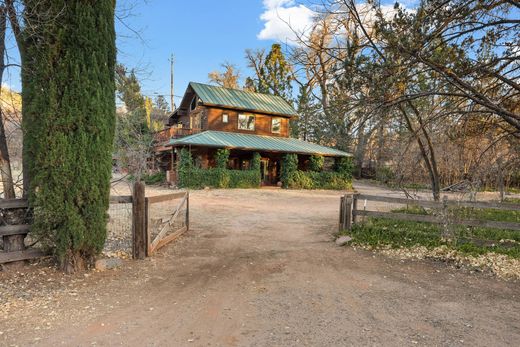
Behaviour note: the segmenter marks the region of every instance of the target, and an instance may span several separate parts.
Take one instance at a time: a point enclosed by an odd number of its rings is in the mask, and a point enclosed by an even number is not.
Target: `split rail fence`
[[[428,200],[421,200],[360,194],[348,194],[341,197],[340,203],[339,226],[339,231],[352,229],[352,225],[358,222],[360,216],[365,217],[385,218],[389,219],[409,221],[426,222],[440,224],[446,223],[446,219],[433,215],[427,215],[387,212],[367,210],[367,201],[382,202],[392,204],[398,204],[419,206],[429,208],[439,209],[445,211],[450,207],[465,207],[514,211],[520,211],[520,205],[516,204],[493,202],[480,202],[449,200],[445,195],[443,201],[439,202]],[[497,221],[452,218],[449,221],[450,224],[501,229],[506,229],[520,231],[520,223]],[[363,207],[360,209],[360,202],[363,202]]]
[[[132,204],[131,228],[132,232],[132,258],[137,259],[142,259],[148,256],[152,256],[158,250],[176,239],[189,230],[189,191],[181,192],[151,197],[146,197],[144,183],[139,182],[134,185],[133,195],[123,196],[110,196],[110,204]],[[0,250],[0,264],[38,258],[46,255],[39,248],[26,248],[24,240],[32,227],[28,224],[20,224],[18,225],[6,225],[0,226],[0,236],[3,242],[3,250]],[[24,209],[29,212],[28,200],[24,199],[2,199],[0,203],[0,209],[4,214],[15,209]]]

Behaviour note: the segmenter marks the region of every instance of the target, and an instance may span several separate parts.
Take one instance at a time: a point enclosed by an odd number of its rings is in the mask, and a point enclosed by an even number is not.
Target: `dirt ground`
[[[165,248],[152,258],[142,261],[126,261],[120,269],[66,276],[40,264],[23,268],[19,273],[0,273],[0,345],[77,346],[343,346],[374,345],[397,346],[431,345],[452,346],[515,346],[520,340],[520,287],[518,282],[507,282],[484,273],[471,273],[440,262],[397,260],[351,247],[337,247],[332,241],[337,225],[340,192],[316,191],[289,191],[277,189],[215,190],[190,192],[191,230],[177,242]],[[357,185],[364,192],[379,188]]]

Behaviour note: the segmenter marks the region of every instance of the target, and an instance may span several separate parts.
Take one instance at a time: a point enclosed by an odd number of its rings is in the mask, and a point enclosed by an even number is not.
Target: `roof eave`
[[[349,153],[345,152],[345,154],[332,154],[316,152],[309,152],[287,151],[282,151],[269,149],[253,148],[249,147],[229,146],[222,145],[204,144],[199,144],[183,143],[182,141],[173,144],[169,144],[172,148],[179,147],[187,146],[198,147],[223,148],[228,149],[235,149],[247,151],[260,151],[278,153],[291,153],[303,155],[310,155],[317,154],[326,157],[352,157],[353,155]]]

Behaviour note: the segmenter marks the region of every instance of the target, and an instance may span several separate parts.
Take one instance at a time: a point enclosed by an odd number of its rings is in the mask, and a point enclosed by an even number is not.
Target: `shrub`
[[[255,170],[258,171],[260,170],[261,162],[261,157],[259,153],[255,152],[253,156],[253,158],[251,164],[251,170]]]
[[[158,172],[151,174],[147,174],[143,175],[142,179],[146,185],[153,185],[163,183],[166,181],[166,173],[161,171],[162,172]]]
[[[388,183],[395,178],[395,174],[394,173],[389,167],[385,166],[376,169],[376,180],[382,183]]]
[[[260,157],[258,153],[255,153],[252,163],[252,167],[258,169],[246,170],[229,170],[225,168],[229,157],[229,150],[221,150],[217,151],[216,160],[217,164],[216,168],[203,169],[195,166],[190,152],[186,149],[182,149],[180,155],[180,160],[178,172],[179,184],[180,187],[195,189],[199,189],[207,187],[220,188],[252,188],[259,187],[261,182],[260,167]]]
[[[294,189],[321,189],[344,190],[352,188],[352,184],[350,179],[345,179],[343,176],[336,172],[305,172],[298,169],[292,176],[287,187]]]
[[[216,167],[222,169],[226,169],[229,158],[230,153],[228,149],[218,149],[215,155],[215,157]]]
[[[320,155],[314,155],[310,157],[309,164],[309,170],[315,172],[321,172],[323,168],[324,164],[324,157]]]
[[[282,186],[285,188],[289,188],[290,182],[298,169],[298,158],[297,154],[286,154],[283,159],[281,170],[281,176]]]
[[[334,169],[335,173],[336,172],[346,180],[351,180],[353,176],[353,168],[354,168],[352,159],[348,157],[343,157],[338,160],[337,159]]]

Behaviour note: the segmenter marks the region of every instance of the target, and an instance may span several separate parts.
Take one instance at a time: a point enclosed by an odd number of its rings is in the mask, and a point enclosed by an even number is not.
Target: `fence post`
[[[355,224],[357,221],[357,217],[356,212],[358,209],[358,195],[356,192],[353,196],[352,211],[352,224]]]
[[[140,181],[136,181],[134,184],[133,194],[132,217],[132,232],[133,240],[132,255],[134,259],[144,259],[146,256],[146,240],[147,236],[146,223],[146,212],[145,191],[145,187],[144,183]]]
[[[186,220],[185,221],[186,229],[189,230],[189,191],[187,191],[186,194],[186,217],[185,215]]]
[[[343,228],[344,222],[344,196],[341,196],[340,199],[339,219],[338,230],[338,232],[341,232]]]
[[[346,207],[345,212],[346,210],[346,222],[345,229],[350,231],[351,229],[352,231],[352,206],[353,202],[352,197],[353,196],[350,195],[346,196]]]
[[[151,233],[149,229],[150,227],[150,204],[149,199],[145,197],[145,215],[144,219],[145,221],[145,225],[144,229],[145,231],[144,235],[145,245],[145,253],[146,257],[152,256],[151,255],[150,249],[151,239]]]

